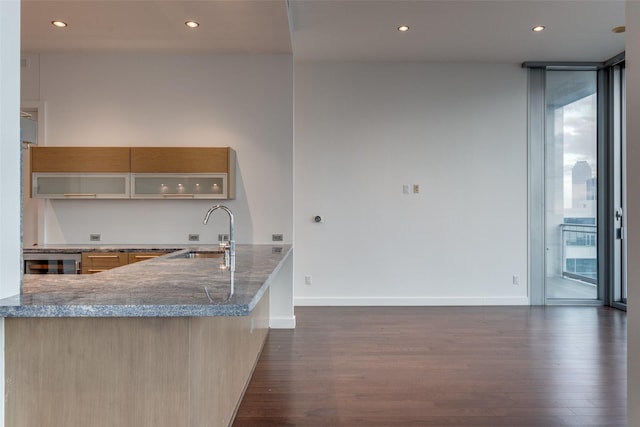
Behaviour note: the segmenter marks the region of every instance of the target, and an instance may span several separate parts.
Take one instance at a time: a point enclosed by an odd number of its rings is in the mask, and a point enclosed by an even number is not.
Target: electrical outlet
[[[513,275],[512,282],[513,285],[519,285],[519,276],[517,275]]]
[[[276,241],[280,242],[283,241],[283,234],[272,234],[272,241]]]
[[[281,247],[272,247],[272,253],[277,254],[283,253],[282,252],[283,248]]]
[[[101,235],[99,234],[90,234],[89,236],[89,240],[92,241],[100,241],[101,239]]]
[[[199,234],[189,234],[188,237],[188,241],[199,241]]]
[[[306,275],[305,278],[305,284],[307,285],[311,285],[312,283],[312,276],[310,275]]]
[[[218,234],[218,241],[221,242],[225,242],[229,241],[229,235],[227,234]]]
[[[419,184],[413,184],[413,192],[414,194],[418,194],[420,192],[420,188]]]

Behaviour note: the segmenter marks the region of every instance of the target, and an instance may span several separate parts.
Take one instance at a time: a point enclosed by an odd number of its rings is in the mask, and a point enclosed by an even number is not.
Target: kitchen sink
[[[224,258],[224,252],[208,251],[190,251],[185,253],[179,254],[172,258],[200,259],[199,258]]]

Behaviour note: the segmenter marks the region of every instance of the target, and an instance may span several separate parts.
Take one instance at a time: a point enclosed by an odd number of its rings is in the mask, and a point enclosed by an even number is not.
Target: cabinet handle
[[[117,255],[88,255],[88,258],[93,259],[108,259],[119,258],[119,256]]]
[[[137,259],[146,259],[155,258],[159,256],[160,255],[135,255],[134,258]]]
[[[162,196],[165,198],[193,198],[194,196],[194,194],[163,194]]]
[[[102,272],[105,271],[110,270],[108,269],[87,269],[87,272],[92,273]]]
[[[66,197],[91,197],[96,198],[97,196],[97,194],[93,193],[64,193],[66,194],[62,194]]]

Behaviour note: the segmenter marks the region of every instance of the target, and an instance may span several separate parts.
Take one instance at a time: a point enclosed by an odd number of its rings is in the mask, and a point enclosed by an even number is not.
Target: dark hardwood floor
[[[626,313],[605,307],[404,307],[400,308],[296,307],[297,326],[296,330],[272,330],[235,419],[233,427],[294,426],[355,426],[370,427],[437,426],[512,427],[597,426],[626,427]]]

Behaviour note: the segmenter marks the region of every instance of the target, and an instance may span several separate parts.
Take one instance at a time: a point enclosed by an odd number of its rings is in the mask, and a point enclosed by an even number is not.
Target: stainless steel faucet
[[[230,209],[225,206],[221,205],[215,205],[208,210],[204,218],[203,224],[206,225],[208,222],[210,216],[215,210],[221,209],[225,211],[229,215],[230,223],[230,228],[229,241],[228,245],[225,245],[225,266],[230,269],[231,273],[235,272],[235,259],[236,255],[235,240],[235,233],[234,218],[233,214]]]

